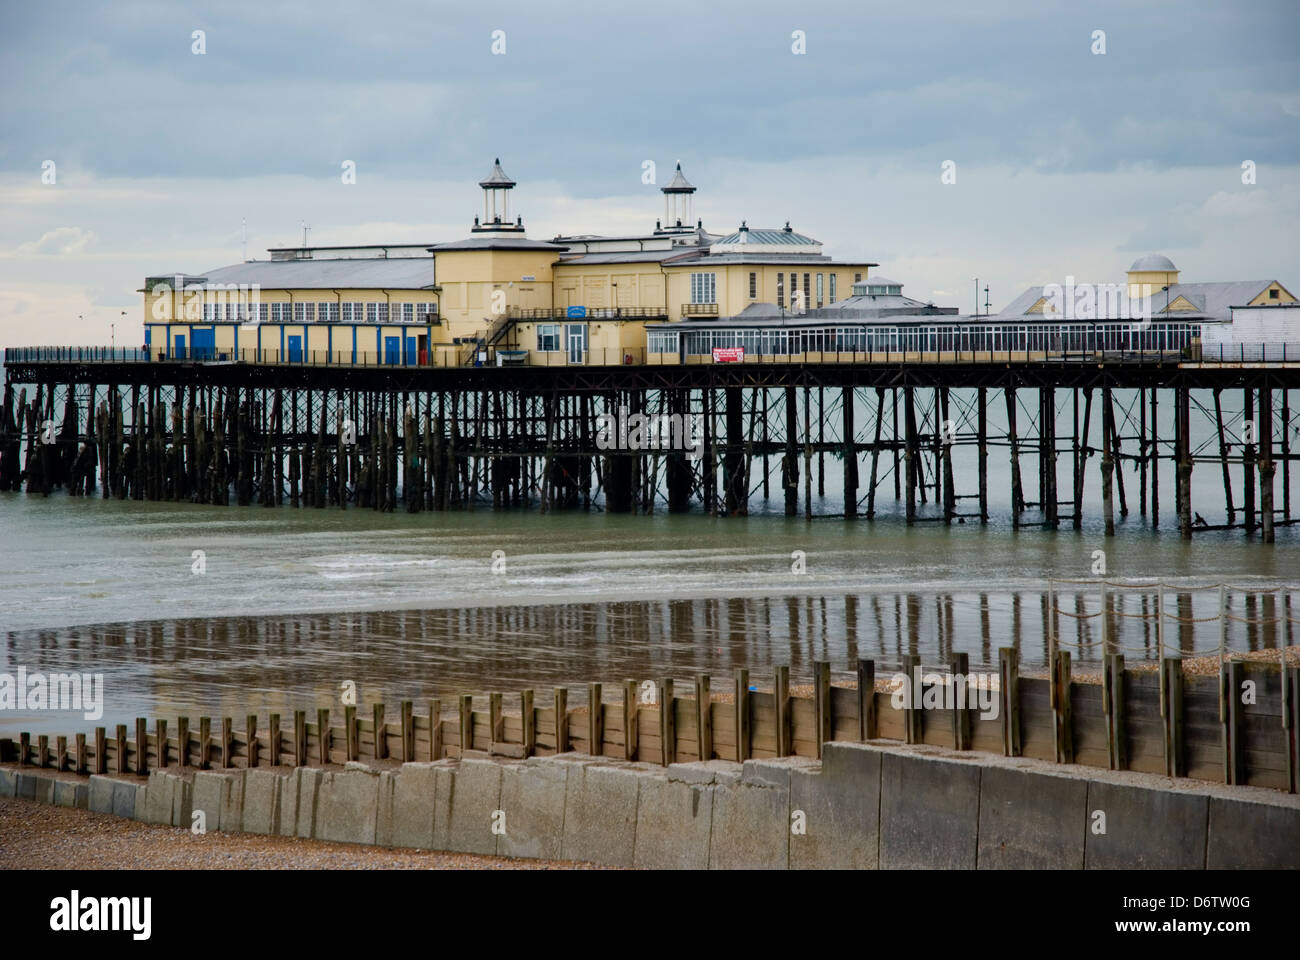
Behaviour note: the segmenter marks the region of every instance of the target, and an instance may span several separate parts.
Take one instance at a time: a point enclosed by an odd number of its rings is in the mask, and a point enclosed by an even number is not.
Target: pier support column
[[[1185,388],[1176,389],[1176,411],[1178,466],[1178,500],[1180,536],[1184,539],[1191,539],[1192,533],[1191,486],[1192,466],[1191,448],[1189,435],[1190,411],[1189,389]]]
[[[1243,436],[1243,509],[1246,534],[1252,536],[1256,528],[1256,493],[1255,476],[1257,455],[1256,438],[1250,433],[1258,433],[1255,418],[1253,390],[1247,387],[1244,391],[1243,420],[1241,429]]]
[[[1102,401],[1103,405],[1102,415],[1103,419],[1103,454],[1101,464],[1104,531],[1106,536],[1113,536],[1115,532],[1113,502],[1113,483],[1114,467],[1112,443],[1113,425],[1113,415],[1111,405],[1110,388],[1104,388]]]
[[[857,451],[855,440],[854,409],[855,392],[852,387],[845,387],[842,392],[843,473],[844,513],[847,520],[857,516],[857,499],[858,477]]]
[[[1274,482],[1275,467],[1272,449],[1272,401],[1270,388],[1262,388],[1259,393],[1259,425],[1258,436],[1260,451],[1258,466],[1260,489],[1261,530],[1262,543],[1274,543]]]
[[[742,390],[737,387],[727,387],[725,391],[726,415],[726,442],[724,458],[724,473],[725,505],[728,515],[747,516],[748,489],[744,437],[744,415]]]
[[[988,507],[988,464],[986,389],[980,386],[977,391],[978,477],[978,498],[981,524],[987,524],[989,518]]]
[[[798,512],[798,490],[799,476],[798,453],[796,442],[798,429],[795,388],[786,386],[784,402],[786,418],[786,450],[783,458],[782,473],[782,485],[785,497],[785,516],[796,516]]]
[[[1021,514],[1024,508],[1023,491],[1021,477],[1017,436],[1016,394],[1015,387],[1007,386],[1004,391],[1008,421],[1008,436],[1011,476],[1011,494],[1012,526],[1016,529],[1020,524]]]
[[[917,441],[913,389],[909,387],[903,387],[905,414],[904,415],[906,436],[904,450],[905,483],[906,491],[906,520],[909,525],[914,521],[916,513],[916,490],[917,482],[916,475]]]

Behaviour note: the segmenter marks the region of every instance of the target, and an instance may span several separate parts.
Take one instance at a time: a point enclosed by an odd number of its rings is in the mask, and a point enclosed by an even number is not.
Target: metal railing
[[[547,351],[471,342],[438,346],[421,351],[381,350],[292,351],[275,348],[228,350],[200,347],[182,351],[138,348],[55,346],[9,347],[4,350],[5,366],[26,363],[110,364],[131,363],[224,363],[301,366],[454,368],[468,366],[591,366],[713,364],[712,350],[700,352],[698,345],[682,356],[679,345],[666,349],[615,347],[585,349],[578,355],[566,350]],[[754,364],[976,364],[1058,362],[1245,364],[1249,363],[1300,363],[1300,343],[1221,344],[1208,346],[1195,342],[1150,349],[1140,344],[1137,349],[1090,349],[1032,348],[1012,342],[999,349],[896,347],[888,342],[879,349],[844,348],[837,341],[797,340],[797,347],[779,352],[745,349],[740,362]],[[661,337],[654,345],[665,345]],[[728,343],[719,346],[746,346]]]

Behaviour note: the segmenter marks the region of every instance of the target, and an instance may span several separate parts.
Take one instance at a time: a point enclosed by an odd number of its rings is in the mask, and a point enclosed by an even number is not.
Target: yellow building
[[[646,323],[747,315],[755,311],[800,313],[845,299],[875,263],[831,261],[816,241],[791,229],[751,229],[744,223],[731,235],[710,234],[692,214],[695,189],[678,168],[663,189],[666,215],[649,232],[624,236],[560,235],[547,242],[527,238],[521,215],[511,216],[512,181],[497,160],[483,181],[483,214],[475,217],[468,239],[448,243],[284,248],[271,249],[269,260],[252,260],[195,275],[178,274],[147,277],[144,289],[145,346],[153,355],[170,359],[240,359],[252,362],[445,366],[487,362],[544,364],[645,362]]]

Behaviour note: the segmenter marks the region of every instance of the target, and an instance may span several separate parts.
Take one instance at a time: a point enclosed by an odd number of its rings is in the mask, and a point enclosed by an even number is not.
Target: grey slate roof
[[[368,288],[373,289],[412,289],[429,288],[434,285],[434,263],[432,257],[424,258],[398,258],[261,261],[247,262],[215,269],[204,273],[209,283],[256,284],[265,289],[297,288],[306,289]]]
[[[819,245],[819,241],[793,231],[781,229],[757,228],[751,228],[744,230],[740,230],[724,237],[715,242],[719,245],[738,244],[807,245]]]
[[[1197,307],[1196,311],[1171,311],[1168,315],[1171,319],[1204,317],[1226,321],[1231,319],[1230,307],[1245,305],[1274,282],[1270,280],[1254,280],[1171,284],[1167,292],[1162,289],[1153,291],[1149,299],[1150,312],[1153,317],[1164,315],[1166,304],[1171,304],[1181,296]],[[999,319],[1049,319],[1025,312],[1044,296],[1043,285],[1028,287],[995,316]],[[1145,305],[1138,301],[1136,305],[1138,311],[1143,312]],[[1076,288],[1082,285],[1082,281],[1075,281]]]
[[[662,188],[662,192],[667,193],[691,193],[695,192],[696,188],[686,180],[682,173],[680,163],[677,163],[674,175],[670,181]]]
[[[492,187],[512,187],[517,184],[505,174],[500,164],[499,158],[495,158],[493,167],[488,176],[485,180],[479,182],[480,186],[485,188]]]

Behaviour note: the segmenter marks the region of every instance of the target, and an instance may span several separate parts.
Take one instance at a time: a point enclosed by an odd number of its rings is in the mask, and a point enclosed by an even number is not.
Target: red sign
[[[713,361],[717,363],[730,362],[740,362],[744,360],[744,347],[732,347],[730,348],[713,348],[712,353]]]

